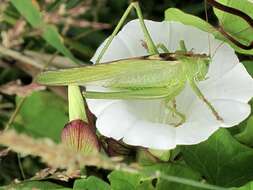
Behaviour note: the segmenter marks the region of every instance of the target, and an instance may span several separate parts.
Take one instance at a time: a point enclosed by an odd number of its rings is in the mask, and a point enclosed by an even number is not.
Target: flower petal
[[[175,140],[175,128],[171,126],[165,124],[155,123],[150,122],[141,120],[141,121],[136,122],[125,134],[123,140],[126,143],[132,145],[141,146],[156,149],[162,149],[166,150],[167,149],[171,149],[176,147]]]
[[[217,99],[215,98],[224,99],[231,99],[244,102],[247,102],[252,98],[253,94],[253,81],[251,77],[247,72],[243,65],[241,63],[237,63],[229,72],[223,74],[222,78],[216,79],[211,79],[201,82],[200,83],[200,88],[205,95],[206,95],[207,99]]]
[[[109,47],[108,48],[100,61],[101,63],[105,62],[114,61],[112,60],[117,60],[125,58],[127,58],[131,57],[131,53],[129,49],[125,43],[117,36],[112,40],[112,41]],[[100,53],[104,47],[108,39],[108,37],[99,47],[95,53],[91,60],[94,64],[95,63]]]
[[[224,121],[219,125],[222,127],[231,127],[237,125],[248,117],[251,111],[251,108],[249,104],[232,100],[229,100],[218,99],[211,101],[211,102]]]
[[[185,43],[186,47],[188,51],[193,50],[194,52],[201,53],[208,53],[207,45],[208,43],[208,33],[202,31],[194,27],[177,22],[169,22],[163,21],[167,23],[167,27],[169,28],[170,36],[169,35],[170,40],[169,45],[169,49],[174,52],[175,51],[179,49],[179,43],[182,39]],[[213,38],[214,37],[210,36],[212,39],[213,41]],[[202,43],[197,43],[200,42]]]
[[[137,120],[137,118],[129,111],[128,106],[124,101],[115,101],[117,102],[113,102],[110,106],[107,106],[99,116],[97,119],[96,124],[97,128],[102,135],[109,137],[111,137],[117,140],[121,139],[125,134],[134,124]]]
[[[188,117],[187,120],[190,121],[194,122],[196,121],[205,125],[214,124],[218,126],[225,127],[230,127],[234,126],[238,124],[242,121],[247,118],[250,113],[251,109],[249,105],[246,103],[240,102],[235,100],[221,99],[208,100],[215,109],[219,115],[223,120],[224,121],[218,121],[214,114],[213,114],[209,108],[202,100],[198,99],[191,105],[191,110],[192,110],[191,114],[187,113]]]
[[[217,78],[221,77],[230,70],[237,64],[239,63],[239,60],[236,55],[233,49],[228,45],[218,40],[214,39],[215,40],[211,42],[215,45],[215,49],[212,52],[212,58],[207,75],[208,78]]]
[[[112,100],[96,99],[86,99],[88,105],[91,112],[97,117],[103,112],[105,108],[109,106],[113,103],[118,101],[120,100]],[[96,86],[86,86],[86,90],[88,91],[92,91],[105,92],[109,90],[107,89],[102,87]]]
[[[197,121],[193,122],[189,122],[185,123],[181,126],[179,126],[176,130],[176,144],[185,145],[197,144],[208,139],[208,137],[216,131],[219,127],[216,123],[209,123],[205,122],[205,123]]]

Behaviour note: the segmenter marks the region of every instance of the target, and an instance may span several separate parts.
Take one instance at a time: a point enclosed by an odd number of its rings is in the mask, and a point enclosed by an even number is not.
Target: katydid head
[[[200,81],[205,79],[206,77],[206,75],[208,71],[209,66],[211,62],[211,60],[209,56],[205,56],[207,57],[199,58],[196,60],[197,70],[195,77],[196,80]]]

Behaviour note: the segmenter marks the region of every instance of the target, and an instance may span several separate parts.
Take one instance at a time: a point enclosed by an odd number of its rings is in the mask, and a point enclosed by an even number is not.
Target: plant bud
[[[162,161],[169,161],[171,155],[171,151],[169,150],[160,150],[152,149],[148,149],[149,152],[154,156],[158,158]]]
[[[67,145],[69,147],[77,152],[83,153],[87,155],[89,154],[93,154],[98,153],[100,148],[96,134],[93,129],[92,130],[88,124],[89,123],[84,122],[83,120],[77,119],[66,124],[62,132],[61,137],[62,143]]]
[[[107,151],[108,155],[113,157],[114,156],[126,156],[130,155],[131,151],[132,151],[130,146],[129,146],[125,144],[115,140],[111,138],[107,138],[109,139],[106,139],[107,145]]]
[[[145,148],[139,148],[137,152],[137,160],[139,164],[143,166],[147,166],[155,164],[159,162],[159,159],[154,156]]]

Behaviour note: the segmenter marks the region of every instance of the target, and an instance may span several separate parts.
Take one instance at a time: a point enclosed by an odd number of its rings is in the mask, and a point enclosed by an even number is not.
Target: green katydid
[[[132,2],[125,12],[112,34],[107,41],[98,58],[95,65],[79,67],[54,71],[47,71],[40,74],[37,78],[37,82],[47,85],[93,85],[100,86],[114,90],[110,92],[94,92],[88,91],[84,92],[84,97],[92,99],[163,99],[167,102],[171,102],[175,105],[175,98],[184,88],[186,83],[189,83],[193,90],[199,98],[201,98],[210,109],[218,121],[222,119],[208,100],[204,96],[196,84],[196,82],[204,80],[206,75],[211,58],[204,54],[195,54],[186,51],[183,41],[180,44],[181,50],[170,54],[163,45],[159,44],[160,48],[167,51],[165,53],[159,54],[157,48],[152,40],[146,27],[143,18],[138,2]],[[146,56],[119,60],[111,62],[99,64],[106,50],[121,27],[132,8],[135,8],[145,37],[145,43],[150,54],[150,56]],[[185,121],[184,115],[176,110],[176,106],[169,106],[167,107],[181,119],[180,124]]]

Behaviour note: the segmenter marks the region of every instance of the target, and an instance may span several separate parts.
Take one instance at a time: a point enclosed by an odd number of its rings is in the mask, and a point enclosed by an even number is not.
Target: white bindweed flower
[[[97,117],[96,127],[102,135],[118,140],[122,139],[127,144],[146,147],[156,149],[171,149],[176,147],[176,145],[187,145],[200,143],[205,140],[220,127],[231,127],[238,124],[246,118],[250,113],[250,107],[247,102],[253,97],[253,80],[244,67],[239,61],[233,49],[229,46],[216,39],[211,35],[196,28],[176,22],[157,22],[146,20],[145,22],[155,44],[163,43],[172,53],[178,49],[180,40],[184,40],[187,48],[195,53],[211,53],[212,59],[207,76],[206,80],[198,83],[199,87],[205,96],[215,108],[224,121],[222,122],[218,121],[207,106],[196,95],[187,84],[185,88],[176,98],[177,109],[186,116],[186,122],[177,127],[171,124],[174,120],[172,115],[165,107],[164,100],[101,100],[89,99],[88,104],[90,109]],[[147,51],[143,45],[144,36],[138,20],[133,20],[124,26],[115,38],[110,46],[107,50],[101,62],[111,61],[120,59],[148,55]],[[104,91],[104,88],[91,86],[87,88],[90,91]],[[92,60],[94,62],[105,43],[103,43],[99,48]],[[209,45],[208,35],[210,35],[210,50]]]

